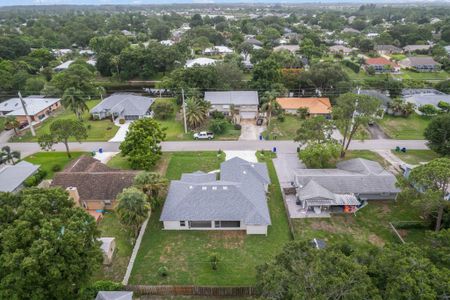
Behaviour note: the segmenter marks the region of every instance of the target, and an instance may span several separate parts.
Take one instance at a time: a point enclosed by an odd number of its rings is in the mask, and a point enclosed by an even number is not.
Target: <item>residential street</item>
[[[240,141],[178,141],[162,142],[162,150],[166,152],[183,151],[205,151],[230,150],[273,150],[275,146],[277,152],[282,153],[295,153],[297,148],[298,144],[292,141],[247,141],[244,140]],[[377,140],[351,141],[350,150],[388,150],[395,149],[397,146],[415,150],[428,149],[425,140],[404,140],[378,139]],[[101,147],[103,151],[114,152],[118,152],[120,143],[116,142],[91,142],[77,143],[69,143],[70,151],[98,151]],[[0,147],[8,145],[14,150],[21,151],[22,158],[40,150],[38,143],[0,143]],[[55,151],[65,151],[64,145],[61,143],[54,146]]]

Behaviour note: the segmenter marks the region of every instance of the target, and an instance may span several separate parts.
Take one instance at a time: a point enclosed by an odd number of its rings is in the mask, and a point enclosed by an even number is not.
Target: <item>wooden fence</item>
[[[251,286],[237,287],[228,287],[206,286],[198,286],[188,285],[184,286],[164,285],[156,285],[152,286],[146,285],[128,285],[124,287],[126,290],[135,292],[136,294],[143,295],[160,295],[183,296],[209,296],[213,297],[236,296],[240,297],[257,296],[258,294],[256,288]]]

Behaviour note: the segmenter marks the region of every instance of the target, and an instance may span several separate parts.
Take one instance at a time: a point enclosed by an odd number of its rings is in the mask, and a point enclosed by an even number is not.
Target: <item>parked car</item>
[[[206,139],[210,140],[214,138],[214,134],[211,132],[198,132],[200,133],[196,133],[193,135],[194,139]]]

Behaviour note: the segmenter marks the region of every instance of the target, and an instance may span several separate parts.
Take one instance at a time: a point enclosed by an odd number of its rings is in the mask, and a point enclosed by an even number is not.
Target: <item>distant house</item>
[[[432,46],[430,45],[408,45],[404,47],[403,46],[403,50],[408,53],[418,52],[423,53],[428,52],[430,51]]]
[[[300,169],[296,171],[295,180],[297,203],[306,213],[319,214],[330,212],[354,212],[362,201],[387,200],[395,200],[400,190],[396,185],[396,177],[392,174],[384,169],[378,162],[358,158],[341,162],[337,164],[336,169]]]
[[[399,62],[399,65],[404,68],[411,68],[419,72],[432,72],[439,71],[440,69],[440,64],[435,61],[432,57],[409,57],[404,59]]]
[[[299,45],[281,45],[273,48],[273,51],[281,51],[285,50],[289,51],[293,53],[296,53],[300,49]]]
[[[204,66],[213,65],[218,61],[213,59],[201,57],[202,58],[191,59],[193,60],[187,60],[185,67],[188,68],[195,66]]]
[[[83,155],[69,164],[62,172],[56,173],[50,186],[61,187],[67,190],[77,205],[82,207],[89,211],[101,210],[114,208],[117,195],[125,188],[130,187],[133,183],[134,178],[137,174],[137,171],[128,171],[113,169],[109,167],[97,160],[91,157]]]
[[[71,64],[75,62],[74,60],[69,60],[61,64],[54,68],[52,69],[56,72],[64,71],[64,70],[68,69]],[[86,63],[95,67],[96,65],[96,60],[92,59],[90,59],[86,61]]]
[[[23,98],[27,112],[31,119],[32,123],[40,123],[53,113],[53,112],[61,107],[60,98],[45,98],[42,96],[30,96]],[[28,122],[24,109],[19,98],[13,98],[0,103],[0,116],[4,115],[9,116],[15,116],[18,122],[22,124],[27,124]]]
[[[444,48],[449,56],[450,54],[450,44],[449,46],[445,46]]]
[[[386,93],[378,90],[370,89],[366,89],[368,90],[359,90],[359,93],[365,95],[371,96],[376,98],[381,101],[381,104],[384,109],[388,109],[387,108],[392,100]],[[357,91],[353,92],[356,93],[357,93]]]
[[[102,237],[98,239],[101,243],[101,248],[103,256],[103,263],[104,265],[108,265],[112,263],[113,258],[116,247],[115,237]]]
[[[396,53],[401,53],[404,51],[400,48],[396,47],[392,45],[376,45],[374,48],[375,51],[380,55],[388,55]]]
[[[203,52],[203,54],[208,55],[221,55],[232,54],[234,51],[228,47],[226,46],[215,46],[211,48],[206,48]]]
[[[356,34],[360,34],[360,31],[352,28],[347,27],[342,30],[343,33]]]
[[[99,291],[95,299],[96,300],[132,300],[133,298],[133,292],[125,291]]]
[[[247,38],[246,38],[244,42],[251,44],[254,46],[258,47],[262,47],[263,43],[262,42],[258,40],[253,37],[249,37]]]
[[[224,113],[224,115],[229,116],[233,115],[235,123],[239,123],[243,119],[256,119],[258,112],[259,99],[257,91],[224,91],[212,92],[206,91],[204,98],[205,100],[211,103],[210,112],[217,111]]]
[[[330,47],[329,46],[329,51],[334,54],[339,54],[348,55],[354,50],[352,49],[342,45],[335,45]]]
[[[90,112],[95,118],[102,119],[110,117],[113,118],[122,118],[126,120],[134,120],[142,118],[147,116],[151,116],[151,112],[150,108],[154,101],[153,98],[143,96],[127,93],[115,93],[102,101],[93,108],[92,108]]]
[[[26,161],[21,161],[14,165],[8,165],[0,166],[0,192],[13,192],[11,193],[17,192],[23,188],[23,184],[25,180],[37,172],[40,166],[32,164]]]
[[[266,194],[270,180],[266,163],[252,163],[236,157],[221,164],[220,173],[220,180],[216,180],[216,174],[198,172],[187,174],[183,174],[180,180],[175,180],[171,182],[160,220],[163,224],[165,230],[244,230],[249,234],[267,234],[268,227],[271,223]]]
[[[377,58],[370,58],[366,59],[365,64],[366,70],[370,67],[372,67],[375,71],[377,73],[395,72],[399,72],[400,70],[400,66],[395,63],[383,57],[379,57]]]
[[[445,102],[450,104],[450,95],[446,94],[434,89],[403,89],[402,94],[403,99],[408,102],[415,104],[417,108],[424,105],[430,104],[436,107],[438,107],[439,102]]]
[[[171,46],[175,44],[175,42],[171,40],[163,40],[159,42],[161,43],[160,44],[164,45],[165,46]]]
[[[297,114],[299,108],[304,108],[308,109],[309,115],[312,116],[320,116],[318,115],[324,116],[328,119],[331,115],[331,109],[332,107],[329,98],[277,98],[276,100],[278,104],[282,110],[289,114]]]

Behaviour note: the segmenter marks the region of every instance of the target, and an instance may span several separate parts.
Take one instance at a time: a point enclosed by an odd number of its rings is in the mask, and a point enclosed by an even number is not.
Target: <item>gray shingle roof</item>
[[[56,103],[61,100],[58,98],[45,98],[41,96],[29,96],[24,98],[25,105],[27,109],[28,115],[34,115],[50,107]],[[19,98],[13,98],[6,101],[0,103],[0,112],[8,113],[8,115],[17,116],[21,116],[25,115],[22,105]]]
[[[270,225],[271,223],[264,186],[267,182],[266,174],[267,170],[264,164],[254,164],[241,159],[235,159],[235,158],[221,164],[221,180],[211,180],[213,174],[196,173],[190,174],[183,174],[181,180],[171,182],[160,220],[165,221],[193,220],[198,221],[225,220],[240,221],[248,225]],[[203,177],[206,181],[200,182],[199,177]],[[237,168],[241,174],[236,173],[233,168]],[[233,171],[231,175],[227,173]]]
[[[364,159],[359,158],[342,162],[338,164],[336,169],[301,169],[296,172],[296,183],[300,186],[306,186],[312,180],[333,193],[338,194],[345,194],[350,193],[361,194],[396,193],[400,191],[396,186],[396,180],[395,176],[381,167],[378,163]]]
[[[99,291],[95,299],[96,300],[132,300],[133,294],[133,292],[125,291]]]
[[[90,113],[104,113],[108,112],[115,113],[123,115],[134,116],[134,115],[141,116],[145,115],[154,101],[154,98],[147,97],[126,93],[115,93],[105,99],[93,108],[91,109]]]
[[[210,102],[213,105],[218,105],[222,104],[229,105],[258,105],[259,103],[258,93],[255,91],[222,91],[218,92],[205,92],[205,100]]]
[[[14,192],[17,188],[21,186],[24,181],[38,170],[40,166],[39,165],[35,165],[25,161],[21,161],[15,165],[7,165],[3,167],[0,167],[0,192]]]

